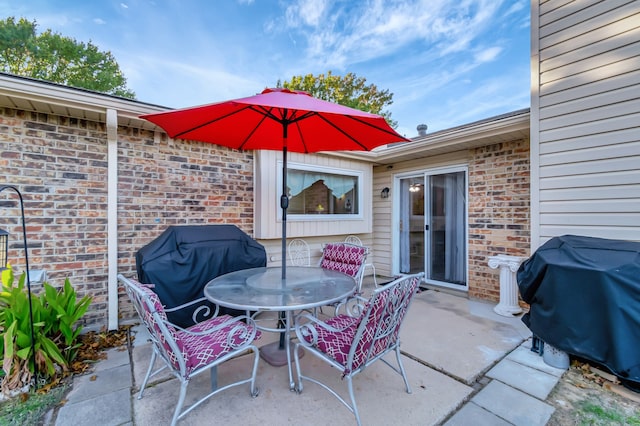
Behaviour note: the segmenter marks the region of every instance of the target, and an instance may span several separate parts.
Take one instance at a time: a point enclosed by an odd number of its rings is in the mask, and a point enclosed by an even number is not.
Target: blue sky
[[[82,42],[92,41],[101,50],[113,53],[127,79],[127,84],[140,101],[175,108],[192,106],[252,95],[296,75],[325,73],[330,69],[336,76],[352,72],[383,89],[393,92],[393,104],[387,108],[398,123],[398,132],[409,137],[417,135],[416,125],[426,123],[430,133],[530,106],[530,28],[528,0],[294,0],[22,0],[0,0],[0,12],[3,17],[13,16],[36,20],[39,31],[49,29]]]

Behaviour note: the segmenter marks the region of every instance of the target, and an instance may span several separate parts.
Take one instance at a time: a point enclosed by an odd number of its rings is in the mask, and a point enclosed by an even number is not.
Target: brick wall
[[[106,131],[104,123],[4,108],[0,113],[0,183],[17,185],[24,197],[29,253],[30,269],[46,269],[50,285],[61,286],[67,276],[80,296],[90,294],[94,300],[85,318],[85,324],[97,327],[107,325],[107,152]],[[166,136],[155,142],[153,132],[121,127],[118,131],[118,272],[128,275],[135,274],[135,252],[172,225],[232,223],[252,236],[253,230],[253,157],[251,152],[240,152],[210,144],[169,140]],[[10,263],[24,271],[24,255],[17,196],[5,191],[0,197],[0,227],[10,232]],[[119,297],[120,317],[131,318],[133,310],[124,292],[120,288]],[[36,292],[41,289],[36,285],[32,288]]]
[[[529,143],[525,140],[496,144],[475,149],[469,167],[469,297],[496,301],[499,300],[499,271],[488,268],[488,257],[500,254],[528,257],[530,247],[530,188]]]

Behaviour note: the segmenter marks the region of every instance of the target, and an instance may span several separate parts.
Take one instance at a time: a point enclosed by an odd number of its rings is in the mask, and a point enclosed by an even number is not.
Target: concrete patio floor
[[[401,377],[382,363],[376,363],[354,378],[354,387],[363,425],[431,425],[500,424],[545,425],[554,409],[544,401],[564,371],[543,364],[542,357],[530,351],[531,333],[518,318],[506,318],[493,313],[493,304],[469,300],[465,297],[435,290],[426,290],[417,294],[407,316],[401,335],[404,366],[413,392],[407,395]],[[140,401],[136,397],[150,359],[151,347],[142,328],[137,326],[135,341],[129,350],[111,349],[107,360],[97,363],[95,373],[75,378],[66,404],[51,416],[49,423],[56,426],[79,425],[169,425],[178,398],[179,382],[168,375],[154,377]],[[248,385],[232,388],[212,398],[190,413],[178,424],[185,425],[234,424],[253,425],[274,424],[285,425],[355,425],[354,416],[329,393],[313,383],[304,382],[304,391],[300,394],[289,391],[287,367],[274,367],[260,360],[257,381],[260,393],[256,398],[250,398]],[[301,361],[304,374],[320,377],[348,399],[347,384],[340,379],[340,373],[307,354]],[[218,385],[249,375],[251,356],[243,356],[222,365],[218,370]],[[188,389],[186,405],[210,389],[210,375],[206,373],[193,379]],[[276,334],[265,333],[255,344],[259,347],[278,338]]]

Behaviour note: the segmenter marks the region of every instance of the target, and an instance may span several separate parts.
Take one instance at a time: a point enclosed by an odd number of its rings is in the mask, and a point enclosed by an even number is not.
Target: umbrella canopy
[[[269,88],[254,96],[199,106],[145,115],[141,117],[163,128],[171,138],[207,142],[242,150],[283,150],[283,187],[280,202],[282,210],[282,278],[286,279],[286,211],[288,206],[287,189],[287,151],[306,153],[325,151],[366,151],[385,144],[408,140],[391,128],[383,117],[312,97],[309,93],[281,88]]]
[[[393,142],[408,141],[389,126],[383,117],[315,98],[306,92],[279,88],[266,88],[262,93],[249,97],[159,113],[142,115],[141,117],[163,128],[171,138],[207,142],[242,150],[283,150],[283,185],[280,200],[282,211],[282,254],[281,279],[286,280],[286,214],[288,206],[287,187],[287,151],[306,153],[325,151],[364,151]],[[276,351],[281,353],[284,348],[284,334],[281,335]],[[281,326],[284,320],[281,312]]]
[[[385,144],[408,140],[391,128],[382,116],[365,112],[315,98],[305,92],[279,88],[272,88],[254,96],[217,103],[140,116],[163,128],[171,138],[208,142],[242,150],[280,150],[284,148],[292,152],[308,153],[323,151],[366,151]]]

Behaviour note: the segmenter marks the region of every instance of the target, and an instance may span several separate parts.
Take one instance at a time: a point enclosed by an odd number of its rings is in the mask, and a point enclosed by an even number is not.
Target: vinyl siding
[[[621,0],[568,2],[564,0],[532,2],[532,115],[531,138],[532,189],[532,249],[555,236],[566,234],[588,235],[598,237],[640,241],[640,1]]]

